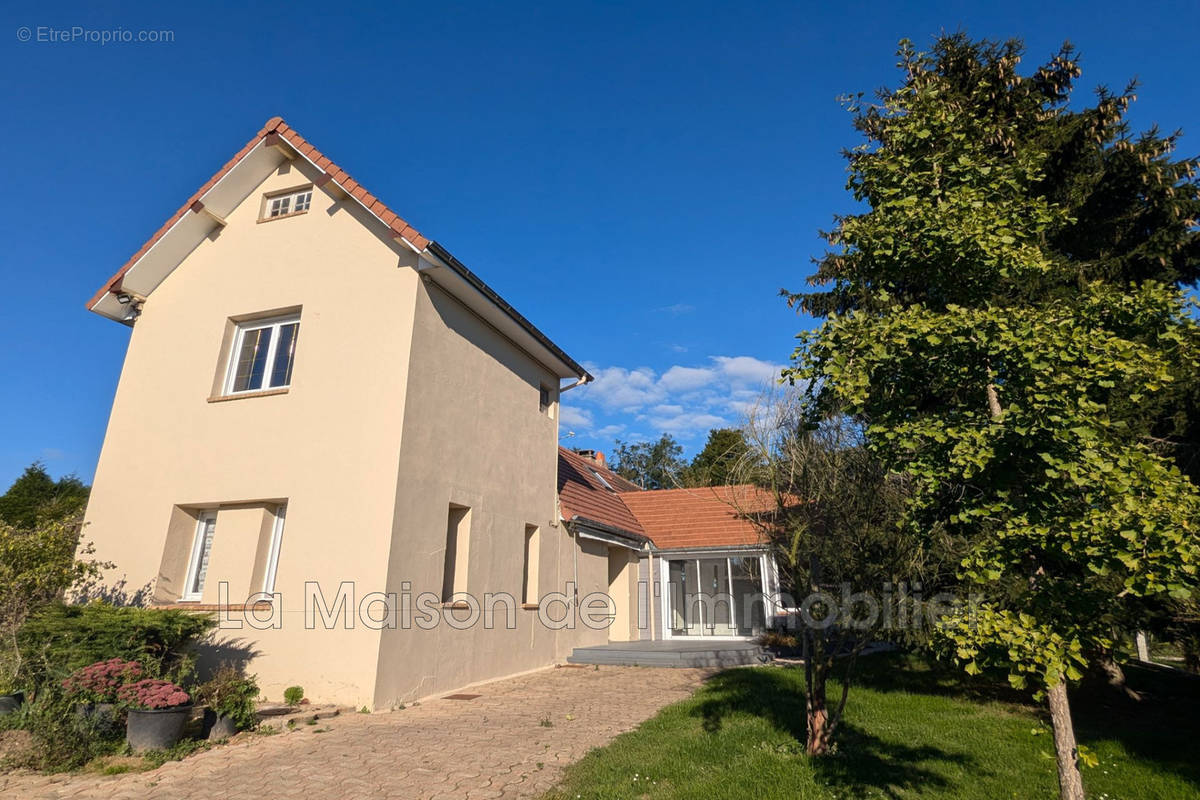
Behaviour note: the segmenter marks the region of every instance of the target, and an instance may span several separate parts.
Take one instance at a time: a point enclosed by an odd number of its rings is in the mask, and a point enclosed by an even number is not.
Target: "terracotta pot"
[[[25,698],[23,692],[13,692],[9,693],[0,694],[0,716],[15,712],[23,705]]]
[[[179,742],[185,725],[191,717],[192,705],[186,705],[163,709],[129,709],[126,727],[126,741],[135,752],[158,749],[168,749]]]

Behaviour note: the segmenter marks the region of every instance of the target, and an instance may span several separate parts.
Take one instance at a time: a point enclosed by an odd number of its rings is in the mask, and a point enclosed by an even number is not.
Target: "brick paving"
[[[468,690],[481,696],[470,700],[431,699],[405,709],[368,715],[347,713],[272,736],[249,736],[149,772],[107,776],[85,775],[0,775],[0,797],[25,800],[171,798],[175,800],[289,800],[301,798],[432,800],[538,797],[558,781],[563,767],[655,714],[661,707],[688,697],[708,674],[703,670],[618,667],[552,669],[482,685]]]

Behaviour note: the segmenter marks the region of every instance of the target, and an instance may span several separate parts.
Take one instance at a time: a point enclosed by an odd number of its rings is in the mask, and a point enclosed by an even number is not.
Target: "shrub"
[[[181,681],[190,675],[194,660],[191,649],[216,626],[213,616],[180,610],[120,607],[97,602],[81,606],[53,605],[32,616],[19,632],[20,647],[25,656],[21,671],[29,686],[40,687],[55,683],[81,667],[113,657],[140,663],[146,676]]]
[[[799,646],[798,640],[795,636],[777,631],[768,631],[759,637],[758,642],[762,647],[785,649],[793,649]]]
[[[20,529],[0,520],[0,691],[18,690],[22,672],[23,652],[18,633],[30,615],[59,598],[73,584],[96,574],[101,565],[78,559],[79,525],[72,519],[40,520],[27,529]],[[86,545],[80,552],[90,554],[91,548]]]
[[[298,705],[304,700],[304,689],[300,686],[291,686],[284,690],[284,697],[285,703],[292,707]]]
[[[179,686],[169,681],[154,679],[144,679],[120,688],[117,693],[118,699],[121,703],[133,709],[154,710],[178,707],[188,704],[191,700],[190,695]]]
[[[76,702],[87,703],[116,703],[118,692],[124,686],[140,679],[144,673],[140,663],[114,658],[78,669],[62,682],[62,687],[67,698]]]
[[[251,729],[257,726],[256,700],[259,694],[259,688],[254,677],[245,675],[242,671],[231,665],[223,665],[210,680],[201,685],[196,692],[196,699],[205,704],[216,714],[232,719],[239,730]]]
[[[31,735],[33,746],[8,753],[0,762],[0,769],[24,768],[45,772],[57,772],[75,769],[98,757],[118,752],[124,746],[122,725],[110,718],[82,715],[74,712],[74,700],[66,696],[54,685],[39,693],[35,699],[22,706],[18,711],[0,718],[0,727],[23,729]]]

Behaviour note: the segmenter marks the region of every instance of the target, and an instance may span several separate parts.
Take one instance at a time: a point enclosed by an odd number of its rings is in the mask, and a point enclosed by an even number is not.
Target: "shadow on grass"
[[[918,786],[948,786],[944,777],[921,766],[921,762],[940,761],[969,767],[975,760],[963,753],[950,753],[931,746],[912,746],[887,742],[843,721],[838,733],[838,753],[809,761],[817,776],[827,783],[857,789],[873,788],[887,797],[900,797]],[[720,731],[728,718],[734,715],[745,714],[766,720],[777,730],[792,737],[795,743],[788,752],[803,753],[806,736],[805,700],[802,679],[795,670],[736,669],[718,674],[706,682],[701,701],[693,713],[701,717],[704,730],[713,733]]]
[[[1072,716],[1077,736],[1083,742],[1114,741],[1132,755],[1175,774],[1200,788],[1200,760],[1195,758],[1196,742],[1200,737],[1200,678],[1167,668],[1129,663],[1124,667],[1128,685],[1143,696],[1138,701],[1105,688],[1071,689]],[[1030,692],[1012,690],[1002,675],[984,675],[974,678],[948,666],[934,664],[914,655],[891,653],[863,658],[854,677],[855,684],[883,692],[896,691],[1022,705],[1049,723],[1044,705],[1034,701]]]

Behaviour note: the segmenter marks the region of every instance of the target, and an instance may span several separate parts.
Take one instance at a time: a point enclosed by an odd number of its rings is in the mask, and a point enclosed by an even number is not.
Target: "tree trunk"
[[[807,694],[806,708],[807,712],[807,732],[806,753],[811,756],[820,756],[828,754],[830,745],[828,726],[828,713],[826,699],[826,688],[823,675],[816,675],[810,684]]]
[[[1065,679],[1060,679],[1058,683],[1047,692],[1056,753],[1060,800],[1084,800],[1084,794],[1077,756],[1077,746],[1072,723]]]
[[[1135,642],[1139,661],[1147,662],[1151,661],[1147,635],[1144,631],[1139,630],[1135,634]]]

